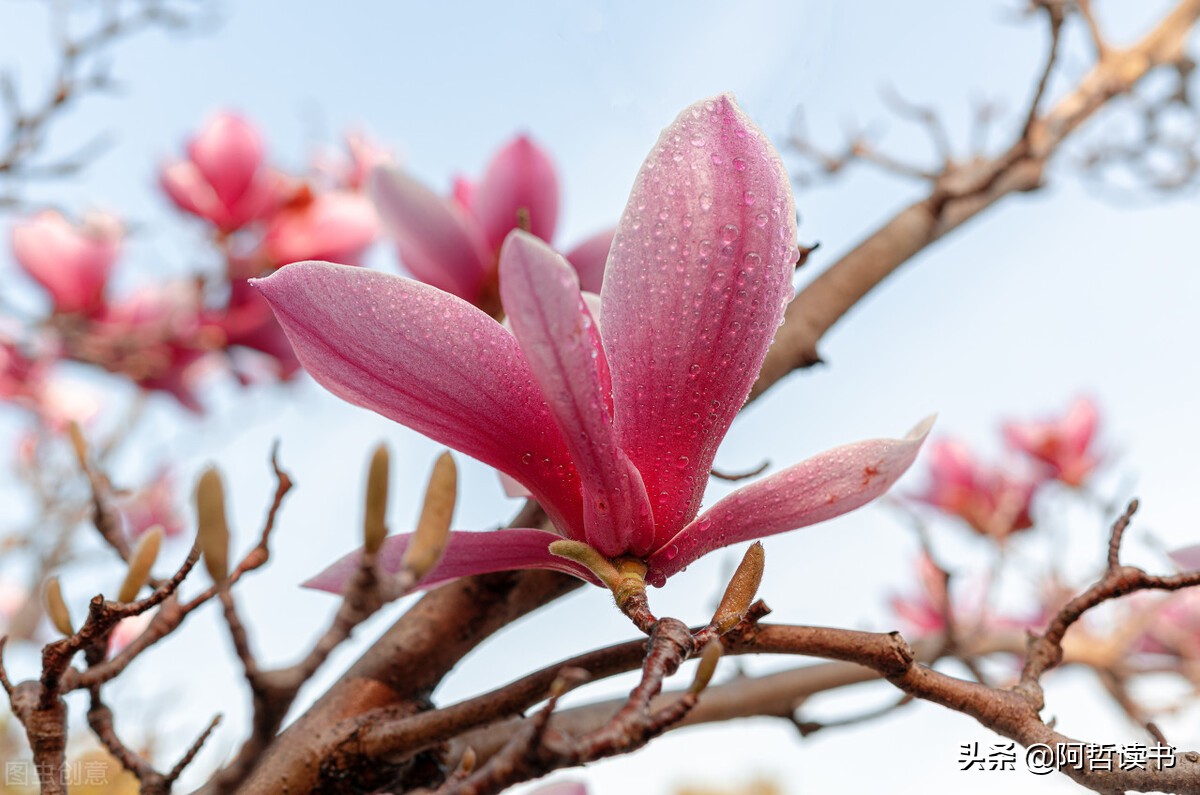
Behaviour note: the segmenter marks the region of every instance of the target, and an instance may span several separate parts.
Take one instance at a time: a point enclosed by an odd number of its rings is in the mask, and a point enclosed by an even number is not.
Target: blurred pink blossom
[[[40,392],[46,378],[47,370],[45,363],[37,359],[27,356],[14,341],[0,337],[0,399],[17,403],[31,409],[36,407],[37,396]]]
[[[1080,486],[1098,464],[1100,458],[1093,448],[1098,422],[1098,412],[1094,403],[1086,398],[1078,398],[1061,417],[1044,421],[1010,422],[1004,426],[1004,435],[1010,446],[1031,457],[1046,467],[1052,477],[1070,486]]]
[[[338,190],[314,195],[306,191],[273,214],[268,221],[263,240],[263,250],[271,262],[279,265],[310,258],[357,266],[362,255],[378,236],[378,219],[373,204],[361,194]]]
[[[121,620],[112,631],[109,637],[107,652],[109,658],[118,654],[142,633],[152,622],[156,611],[151,610]]]
[[[960,442],[942,439],[931,444],[927,458],[929,462],[929,484],[924,493],[914,497],[964,521],[979,534],[1001,541],[1012,533],[1031,527],[1030,504],[1037,485],[1035,481],[979,464],[966,446]]]
[[[144,389],[167,392],[192,411],[201,412],[202,408],[195,394],[196,380],[200,363],[221,340],[206,338],[201,329],[199,297],[194,285],[180,282],[142,289],[118,301],[113,301],[88,326],[83,334],[71,342],[76,357],[125,376]]]
[[[949,598],[947,588],[947,578],[927,554],[921,554],[916,561],[916,578],[921,588],[913,595],[893,595],[888,602],[893,612],[904,626],[905,631],[917,637],[935,634],[945,630]]]
[[[496,154],[478,183],[460,177],[455,181],[452,198],[442,198],[406,173],[394,168],[375,168],[368,189],[378,208],[382,224],[396,243],[401,262],[415,278],[456,295],[494,314],[499,308],[497,266],[500,246],[510,232],[520,227],[547,242],[552,242],[558,219],[559,193],[556,173],[549,156],[528,137],[519,135]],[[566,255],[578,273],[582,290],[598,293],[613,234],[611,229],[585,241]]]
[[[184,529],[183,519],[178,510],[175,489],[175,479],[170,469],[162,468],[145,485],[123,498],[118,506],[128,537],[136,539],[155,526],[160,527],[167,538],[179,535]]]
[[[377,166],[387,166],[395,163],[395,156],[392,151],[376,142],[362,132],[351,132],[344,137],[344,152],[323,152],[314,159],[313,170],[318,174],[323,176],[336,187],[354,192],[365,189],[369,173]]]
[[[17,583],[7,579],[0,579],[0,635],[8,634],[11,623],[28,601],[30,595],[27,588]]]
[[[243,279],[231,281],[229,298],[226,306],[219,310],[210,310],[203,315],[206,328],[218,330],[221,338],[221,347],[228,348],[241,347],[262,353],[277,370],[275,374],[279,379],[290,379],[301,367],[288,340],[265,299]],[[235,374],[245,379],[246,375],[240,368],[235,368]]]
[[[41,285],[51,297],[55,311],[61,313],[92,313],[103,305],[105,287],[121,247],[124,229],[115,216],[98,212],[86,215],[82,224],[73,223],[55,210],[46,210],[16,223],[12,232],[12,248],[15,259],[24,271]]]
[[[79,380],[55,375],[47,379],[39,393],[37,404],[37,413],[44,425],[55,433],[63,433],[71,422],[83,427],[89,425],[100,413],[103,406],[104,392],[96,386]]]
[[[286,192],[285,179],[265,165],[263,146],[258,130],[241,116],[225,111],[211,118],[188,144],[188,160],[173,161],[164,166],[159,174],[162,187],[178,207],[211,223],[223,232],[231,232],[274,211],[284,199]]]

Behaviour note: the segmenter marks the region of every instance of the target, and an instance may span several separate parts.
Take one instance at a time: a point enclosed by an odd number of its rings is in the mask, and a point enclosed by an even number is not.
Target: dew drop
[[[701,209],[706,212],[710,210],[713,204],[713,198],[711,194],[705,193],[701,193],[699,200]]]

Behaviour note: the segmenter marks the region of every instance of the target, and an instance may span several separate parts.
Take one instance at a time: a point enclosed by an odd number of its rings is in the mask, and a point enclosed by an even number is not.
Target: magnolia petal
[[[528,498],[532,496],[528,488],[512,477],[502,472],[497,472],[503,490],[506,496],[510,498]]]
[[[586,291],[600,293],[604,272],[616,229],[610,228],[589,237],[569,251],[565,256],[578,273],[581,286]]]
[[[586,310],[590,315],[592,323],[587,326],[591,343],[597,352],[596,360],[601,394],[607,414],[610,420],[615,414],[612,393],[612,381],[606,353],[603,348],[600,330],[602,322],[600,296],[595,293],[584,291],[582,297]]]
[[[903,439],[872,439],[832,449],[738,490],[717,502],[649,557],[648,581],[657,586],[698,558],[718,548],[811,525],[851,511],[885,493],[913,462],[935,419],[930,417],[920,423]]]
[[[1174,550],[1168,553],[1169,559],[1180,569],[1184,571],[1193,571],[1200,570],[1200,543]]]
[[[163,166],[160,172],[160,185],[171,200],[181,209],[194,215],[215,221],[221,212],[221,204],[212,187],[205,179],[195,164],[190,161],[176,161]]]
[[[107,215],[98,215],[91,224],[74,225],[57,211],[47,210],[18,222],[12,230],[12,253],[19,265],[51,295],[57,312],[81,312],[95,309],[101,304],[106,284],[120,249],[122,233],[119,221]]]
[[[241,116],[230,113],[222,113],[211,119],[188,146],[188,155],[224,205],[231,206],[240,200],[249,188],[263,160],[263,146],[257,129]]]
[[[407,270],[419,280],[451,293],[470,302],[476,302],[492,266],[492,260],[479,229],[458,207],[434,193],[421,183],[394,167],[380,166],[372,170],[368,183],[368,192],[375,203],[383,226],[395,239],[400,258]]]
[[[310,202],[300,206],[283,209],[272,217],[263,238],[263,246],[272,261],[281,264],[308,259],[328,260],[344,264],[357,265],[362,254],[376,239],[378,228],[378,219],[374,207],[368,199],[360,194],[347,191],[332,191],[315,196]]]
[[[319,383],[341,398],[370,409],[509,474],[527,486],[566,534],[582,526],[578,478],[565,445],[514,337],[479,309],[437,288],[397,276],[364,269],[314,262],[289,264],[267,278],[252,281],[270,303],[302,364]]]
[[[747,397],[793,291],[791,279],[796,258],[794,205],[788,177],[777,152],[727,94],[686,108],[664,132],[642,167],[617,230],[604,276],[602,337],[611,365],[619,442],[643,475],[653,505],[659,541],[665,541],[696,514],[718,444]]]
[[[430,588],[454,579],[479,574],[522,569],[545,569],[567,573],[598,585],[595,576],[579,565],[549,552],[548,546],[562,537],[554,533],[536,529],[516,528],[482,532],[452,531],[441,561],[420,583],[422,588]],[[342,558],[305,583],[305,587],[341,594],[358,568],[362,552],[358,550]],[[399,571],[412,533],[387,537],[379,551],[378,564],[384,572],[394,574]]]
[[[526,136],[519,136],[496,154],[482,179],[470,197],[470,205],[483,230],[487,244],[493,250],[499,249],[509,232],[521,227],[520,216],[526,213],[529,232],[546,241],[551,241],[556,227],[559,202],[557,180],[553,164],[547,154]]]
[[[584,495],[584,523],[587,543],[609,557],[631,552],[641,556],[650,551],[654,536],[649,504],[641,477],[619,447],[602,392],[601,368],[605,358],[593,328],[594,324],[582,298],[575,273],[561,256],[531,234],[516,230],[507,238],[500,255],[500,291],[507,317],[578,470]]]

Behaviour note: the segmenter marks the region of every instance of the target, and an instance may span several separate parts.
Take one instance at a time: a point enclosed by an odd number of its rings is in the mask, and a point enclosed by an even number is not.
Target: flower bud
[[[748,549],[730,581],[711,622],[719,636],[731,630],[742,620],[754,599],[762,579],[765,555],[761,542],[755,542]]]
[[[412,538],[406,550],[401,568],[418,581],[435,568],[440,561],[448,540],[457,496],[457,468],[449,452],[441,454],[434,465],[426,491],[421,515]]]
[[[155,526],[142,536],[130,557],[127,572],[118,594],[118,601],[125,603],[134,601],[141,589],[150,578],[151,570],[158,556],[164,533],[162,526]]]
[[[370,554],[377,553],[387,534],[386,517],[388,501],[389,457],[388,448],[381,443],[374,452],[369,467],[366,495],[363,534],[365,551]]]
[[[46,580],[44,590],[45,607],[48,615],[56,629],[65,636],[74,635],[74,630],[68,609],[62,594],[60,582],[58,577],[51,577]]]
[[[207,570],[215,583],[222,583],[228,576],[228,559],[229,531],[226,519],[223,484],[219,473],[215,467],[210,467],[201,475],[196,492],[196,501],[198,521],[198,540]]]
[[[706,644],[702,652],[701,658],[692,683],[688,691],[694,695],[698,695],[706,689],[712,678],[717,664],[723,653],[723,646],[719,640],[715,639]]]

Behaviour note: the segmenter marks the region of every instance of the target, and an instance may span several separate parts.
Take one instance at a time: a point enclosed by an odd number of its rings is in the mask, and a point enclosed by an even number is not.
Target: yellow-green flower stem
[[[657,620],[649,610],[646,590],[645,575],[648,567],[642,559],[624,557],[613,560],[607,558],[586,543],[565,539],[551,543],[549,551],[553,554],[576,562],[591,571],[613,593],[617,606],[643,631],[648,633]]]

